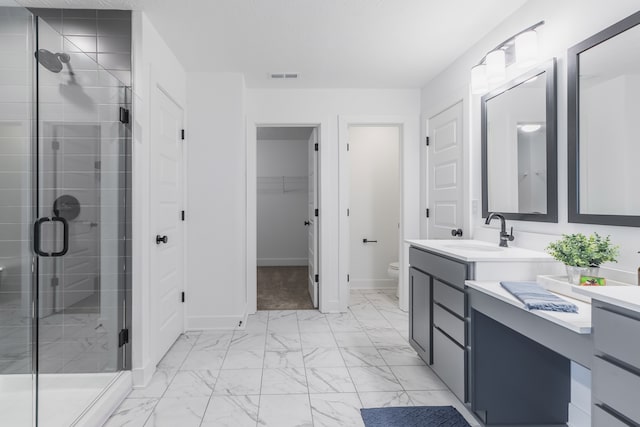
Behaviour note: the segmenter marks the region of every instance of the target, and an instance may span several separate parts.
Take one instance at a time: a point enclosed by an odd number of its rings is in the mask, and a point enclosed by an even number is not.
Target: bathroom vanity
[[[640,388],[640,354],[636,348],[640,339],[640,286],[577,287],[573,292],[589,297],[578,300],[565,297],[578,306],[578,313],[561,313],[526,309],[520,301],[501,287],[500,280],[535,280],[538,275],[561,273],[562,266],[544,253],[515,248],[500,248],[495,244],[478,241],[446,240],[411,240],[409,252],[410,271],[409,294],[410,343],[420,356],[484,425],[536,425],[555,426],[566,425],[571,404],[571,361],[592,371],[591,400],[591,425],[610,427],[640,425],[640,407],[637,403],[636,393]]]
[[[410,322],[409,339],[411,345],[425,362],[429,364],[459,399],[464,402],[470,402],[470,353],[468,301],[465,285],[465,280],[534,280],[537,274],[548,274],[559,271],[559,264],[546,254],[518,248],[502,248],[495,244],[470,240],[409,240],[409,316]]]

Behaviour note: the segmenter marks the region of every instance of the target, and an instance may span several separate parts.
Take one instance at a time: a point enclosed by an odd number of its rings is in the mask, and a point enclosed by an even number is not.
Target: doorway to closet
[[[313,309],[318,307],[318,230],[317,211],[318,207],[317,164],[317,129],[312,127],[258,127],[256,152],[257,194],[257,310],[268,310]]]

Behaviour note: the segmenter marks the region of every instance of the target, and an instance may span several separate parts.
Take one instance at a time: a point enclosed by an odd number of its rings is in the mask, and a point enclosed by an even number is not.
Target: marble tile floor
[[[246,329],[234,331],[188,332],[180,337],[160,363],[151,383],[145,388],[134,390],[106,423],[106,427],[216,427],[363,426],[359,409],[365,407],[429,405],[454,405],[474,427],[478,424],[434,373],[419,358],[407,342],[408,330],[407,314],[398,309],[396,296],[390,291],[352,291],[349,312],[340,314],[322,314],[317,311],[259,311],[248,319]]]

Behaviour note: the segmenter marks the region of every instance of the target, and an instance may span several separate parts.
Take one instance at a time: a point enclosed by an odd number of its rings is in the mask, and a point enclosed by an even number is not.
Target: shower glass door
[[[126,87],[95,61],[38,17],[37,57],[38,61],[37,215],[34,224],[34,250],[38,256],[37,335],[38,424],[54,427],[71,426],[126,366],[126,337],[122,331],[126,322],[127,213],[130,163],[127,94]]]
[[[33,181],[35,147],[33,146],[34,96],[33,20],[30,13],[20,7],[0,7],[0,111],[0,425],[16,427],[32,426],[35,418],[35,367],[33,346],[34,326],[32,314],[34,297],[35,277],[32,270],[35,260],[33,256],[31,234],[34,214]]]

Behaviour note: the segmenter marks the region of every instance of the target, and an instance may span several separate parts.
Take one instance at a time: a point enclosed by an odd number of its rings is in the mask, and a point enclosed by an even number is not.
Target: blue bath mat
[[[366,427],[471,427],[461,414],[452,406],[417,406],[415,407],[392,407],[361,409],[361,414]]]

